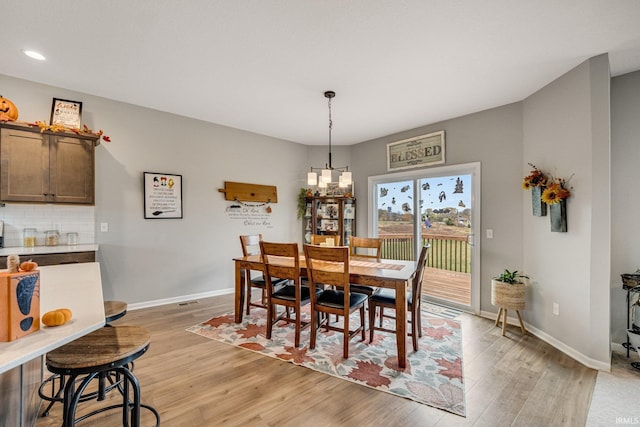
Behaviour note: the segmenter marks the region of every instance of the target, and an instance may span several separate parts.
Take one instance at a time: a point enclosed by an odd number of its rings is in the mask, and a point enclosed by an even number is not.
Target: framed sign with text
[[[445,163],[445,146],[444,131],[440,131],[387,144],[387,163],[388,171],[393,171],[405,169],[423,167]]]
[[[144,178],[143,182],[144,190],[144,219],[170,219],[183,218],[182,199],[182,176],[173,174],[144,172]]]
[[[50,122],[51,125],[58,125],[73,129],[81,129],[82,102],[53,98],[52,108]]]

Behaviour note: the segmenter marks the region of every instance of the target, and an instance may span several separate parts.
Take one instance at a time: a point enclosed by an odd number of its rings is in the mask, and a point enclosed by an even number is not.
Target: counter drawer
[[[95,251],[88,251],[86,252],[70,252],[66,253],[44,254],[20,255],[21,261],[31,260],[35,262],[40,266],[65,264],[82,263],[95,262]],[[7,257],[3,255],[0,259],[0,269],[7,269]]]

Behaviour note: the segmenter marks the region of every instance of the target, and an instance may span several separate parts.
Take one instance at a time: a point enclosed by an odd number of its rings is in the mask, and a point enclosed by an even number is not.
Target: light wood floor
[[[136,361],[135,372],[141,384],[143,402],[153,406],[160,412],[163,426],[421,426],[581,426],[585,424],[597,371],[587,368],[533,336],[521,336],[519,328],[508,326],[507,336],[503,337],[493,321],[467,314],[462,315],[467,418],[461,417],[408,400],[201,337],[184,331],[188,327],[233,309],[233,295],[225,295],[183,305],[175,304],[129,312],[113,325],[138,325],[148,328],[152,336],[150,350]],[[120,412],[114,411],[90,419],[79,425],[121,426]],[[57,403],[49,417],[38,419],[37,427],[60,426],[61,405]],[[148,413],[143,410],[143,425],[154,425]],[[82,409],[97,403],[84,402]],[[111,392],[108,399],[118,397],[117,393]]]

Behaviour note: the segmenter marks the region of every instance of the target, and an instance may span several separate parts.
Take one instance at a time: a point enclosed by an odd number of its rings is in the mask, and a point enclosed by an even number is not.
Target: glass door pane
[[[376,186],[377,202],[377,237],[383,237],[382,258],[387,259],[415,260],[416,245],[414,235],[415,212],[414,193],[415,184],[413,179],[401,181],[380,183]]]

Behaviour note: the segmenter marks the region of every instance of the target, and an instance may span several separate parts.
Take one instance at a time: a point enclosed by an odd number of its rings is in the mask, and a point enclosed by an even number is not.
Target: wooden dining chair
[[[350,255],[351,259],[368,260],[378,262],[380,262],[381,256],[381,252],[382,238],[373,238],[352,236],[349,243]],[[379,288],[371,286],[361,285],[353,285],[351,289],[355,292],[359,292],[371,296],[378,292]]]
[[[323,243],[327,243],[327,239],[333,239],[333,245],[331,246],[340,246],[340,235],[322,235],[312,234],[311,237],[310,241],[312,245],[319,245]]]
[[[323,328],[329,331],[338,331],[343,333],[343,357],[348,358],[350,339],[360,333],[365,341],[365,304],[368,297],[364,294],[352,292],[349,280],[349,247],[326,247],[311,245],[304,245],[304,251],[310,288],[312,317],[311,321],[310,342],[310,350],[315,348],[318,329]],[[360,315],[360,326],[350,331],[350,314],[359,311]],[[331,314],[339,315],[344,318],[342,328],[330,324],[329,319]],[[318,292],[322,285],[336,286],[335,290],[331,288]]]
[[[430,245],[425,245],[421,250],[418,263],[414,272],[410,280],[411,286],[407,296],[407,308],[411,315],[411,332],[413,347],[414,351],[418,351],[418,338],[422,336],[421,313],[421,298],[424,269],[426,264]],[[395,290],[384,288],[369,298],[369,342],[373,341],[374,330],[395,333],[397,331],[382,327],[383,323],[384,317],[396,319],[395,317],[384,314],[384,308],[394,309],[396,304],[396,299]],[[375,321],[376,313],[378,306],[380,309],[380,317],[379,326],[375,326]]]
[[[266,282],[263,274],[252,277],[252,273],[249,269],[245,275],[246,281],[245,286],[246,292],[246,314],[249,315],[251,306],[263,308],[267,309],[266,300]],[[241,235],[240,238],[242,248],[243,256],[256,255],[261,254],[260,243],[262,240],[262,234],[257,234],[253,235]],[[261,290],[261,299],[260,303],[252,302],[251,297],[252,288],[257,288]],[[287,279],[273,278],[272,281],[276,286],[281,285],[287,282]]]
[[[300,331],[308,326],[311,322],[301,322],[301,307],[310,303],[310,288],[301,286],[298,243],[276,243],[260,241],[260,246],[266,273],[265,277],[266,281],[267,322],[266,333],[267,339],[271,339],[273,325],[279,321],[295,324],[295,348],[300,346]],[[278,287],[274,286],[271,277],[289,280],[286,285]],[[277,311],[277,305],[286,307],[284,311],[278,316]],[[291,318],[290,308],[294,312],[295,318]]]
[[[356,258],[360,259],[380,261],[381,257],[382,238],[376,238],[351,236],[349,244],[351,258]]]

